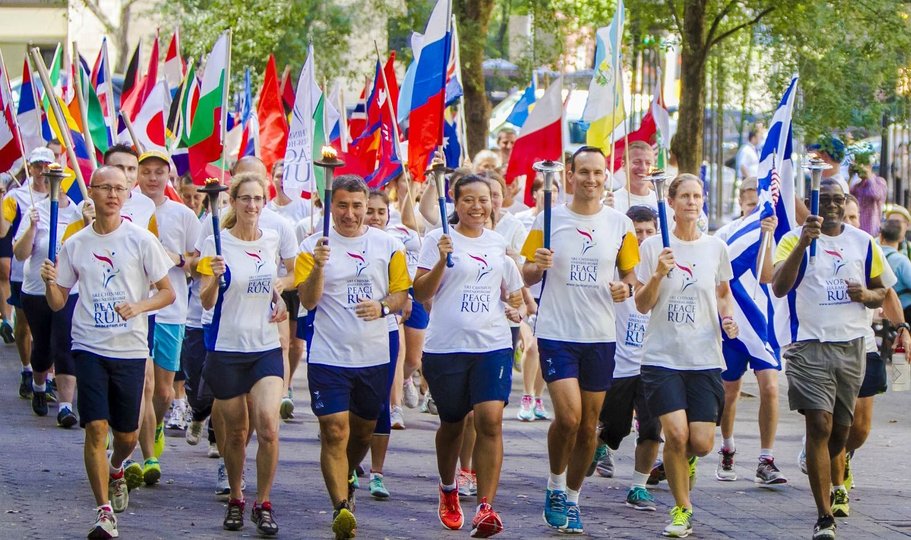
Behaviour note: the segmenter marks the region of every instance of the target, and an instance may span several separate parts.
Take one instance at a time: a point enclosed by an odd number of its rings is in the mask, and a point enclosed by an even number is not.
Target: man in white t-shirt
[[[759,132],[755,129],[751,129],[748,134],[748,142],[742,145],[738,151],[735,160],[738,178],[742,179],[758,176],[759,162],[759,155],[757,151],[757,145],[760,139]]]
[[[42,266],[41,275],[45,282],[48,305],[55,311],[64,307],[71,289],[79,284],[79,299],[73,315],[72,332],[79,397],[77,401],[81,425],[85,428],[85,466],[97,505],[96,521],[89,533],[89,538],[113,538],[118,536],[115,512],[123,512],[127,507],[129,497],[122,464],[136,446],[139,426],[139,412],[148,355],[147,332],[148,317],[144,313],[166,307],[176,299],[167,274],[172,263],[153,234],[121,218],[121,208],[129,190],[126,176],[116,168],[105,166],[93,172],[89,192],[96,211],[95,222],[67,240],[62,246],[56,266],[48,260]],[[109,461],[106,455],[106,439],[110,430],[112,434],[112,452]],[[150,296],[149,287],[154,286],[156,292]]]

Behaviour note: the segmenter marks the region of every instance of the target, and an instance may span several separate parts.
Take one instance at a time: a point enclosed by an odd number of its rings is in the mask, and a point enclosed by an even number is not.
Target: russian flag
[[[44,146],[48,140],[44,138],[42,127],[42,112],[38,106],[37,90],[33,82],[27,56],[24,62],[18,107],[16,114],[16,121],[19,127],[26,155],[36,148]]]
[[[451,0],[438,0],[428,22],[423,38],[424,43],[420,50],[415,52],[416,63],[414,85],[412,89],[409,126],[408,165],[413,178],[417,181],[424,181],[425,165],[435,149],[443,144],[443,120],[447,68],[449,64],[451,39],[450,26]]]
[[[551,84],[529,115],[521,134],[515,143],[506,171],[506,180],[509,184],[521,176],[525,176],[525,205],[534,206],[531,190],[535,173],[533,166],[535,162],[542,160],[551,160],[558,161],[562,158],[563,111],[562,88],[562,76]]]

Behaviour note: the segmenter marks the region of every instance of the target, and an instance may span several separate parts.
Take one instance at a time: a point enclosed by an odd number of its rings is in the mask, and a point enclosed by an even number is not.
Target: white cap
[[[28,163],[30,164],[39,163],[52,163],[57,162],[53,151],[46,147],[40,147],[35,149],[29,154]]]

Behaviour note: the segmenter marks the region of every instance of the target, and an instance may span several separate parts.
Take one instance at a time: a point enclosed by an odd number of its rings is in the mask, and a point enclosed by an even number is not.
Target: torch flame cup
[[[328,161],[332,161],[336,160],[337,156],[337,152],[334,147],[326,145],[321,148],[321,155],[323,160]]]

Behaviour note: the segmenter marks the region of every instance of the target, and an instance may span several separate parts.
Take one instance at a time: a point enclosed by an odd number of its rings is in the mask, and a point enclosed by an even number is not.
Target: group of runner
[[[551,419],[541,394],[546,383],[554,413],[547,437],[549,468],[542,473],[543,521],[564,533],[584,532],[579,496],[586,475],[614,476],[613,454],[635,423],[638,434],[627,505],[640,511],[657,509],[648,487],[666,478],[675,502],[665,536],[684,537],[693,531],[692,489],[697,461],[713,450],[716,425],[723,425],[717,480],[735,480],[733,418],[743,373],[753,368],[761,385],[760,448],[755,481],[768,486],[787,483],[773,456],[777,408],[777,365],[735,355],[721,345],[739,334],[731,283],[736,283],[724,235],[706,235],[702,181],[682,173],[668,187],[669,246],[662,245],[655,192],[647,192],[655,151],[646,143],[631,143],[628,188],[604,195],[610,174],[601,150],[586,145],[567,158],[564,182],[545,237],[542,178],[527,179],[535,206],[523,205],[518,181],[506,185],[497,168],[506,161],[515,133],[499,134],[500,152],[475,161],[485,167],[457,169],[448,176],[447,216],[440,215],[435,188],[399,180],[385,191],[371,190],[359,176],[345,175],[333,179],[330,206],[284,194],[280,161],[270,172],[257,157],[236,162],[226,195],[205,197],[190,179],[175,179],[169,155],[114,145],[90,179],[87,200],[77,205],[62,194],[56,223],[51,225],[45,173],[57,160],[48,148],[37,149],[28,158],[28,177],[5,196],[0,226],[12,264],[10,304],[16,308],[15,335],[23,366],[19,392],[42,417],[56,400],[60,427],[85,427],[85,465],[97,508],[89,538],[117,538],[117,514],[127,509],[131,490],[160,480],[166,426],[185,427],[187,444],[198,445],[207,431],[210,456],[219,457],[215,495],[228,498],[222,527],[235,531],[244,528],[245,510],[261,536],[279,533],[270,494],[279,460],[280,421],[294,416],[292,377],[304,358],[311,409],[319,421],[320,465],[333,512],[331,527],[337,539],[354,537],[358,469],[370,451],[369,493],[378,499],[391,497],[382,472],[392,428],[404,428],[402,404],[439,414],[436,447],[440,523],[449,530],[465,526],[460,498],[477,497],[470,536],[487,538],[504,530],[495,502],[504,455],[502,425],[515,365],[524,373],[518,420]],[[903,314],[886,290],[895,282],[876,241],[845,222],[846,196],[838,182],[823,182],[821,210],[769,251],[759,277],[781,296],[794,297],[793,343],[785,351],[791,408],[807,415],[806,465],[819,511],[813,538],[834,538],[834,515],[848,515],[845,454],[858,394],[865,399],[884,389],[885,380],[861,381],[880,374],[869,335],[874,309],[882,305],[911,349]],[[246,448],[254,432],[257,438],[256,493],[251,505],[244,494]],[[739,200],[745,216],[755,207],[756,183],[745,182]],[[873,404],[868,404],[852,449],[864,443]],[[808,265],[808,245],[818,241],[817,260]],[[762,222],[763,230],[774,230],[774,216]],[[328,235],[322,230],[323,212],[328,213]]]

